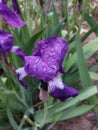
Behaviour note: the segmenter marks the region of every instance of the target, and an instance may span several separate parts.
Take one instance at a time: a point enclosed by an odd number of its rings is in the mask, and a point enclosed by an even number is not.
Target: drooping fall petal
[[[69,87],[63,83],[63,82],[60,76],[58,75],[52,79],[49,83],[50,95],[56,99],[59,99],[60,101],[64,101],[69,98],[72,97],[74,97],[78,95],[78,90],[75,89],[71,87]]]
[[[49,58],[50,62],[48,60],[48,65],[47,62],[44,62],[41,57],[35,56],[26,56],[25,59],[25,69],[26,73],[30,76],[36,77],[37,79],[42,80],[45,82],[50,81],[55,75],[56,77],[57,72],[59,71],[59,67],[57,63],[56,62],[52,62]]]

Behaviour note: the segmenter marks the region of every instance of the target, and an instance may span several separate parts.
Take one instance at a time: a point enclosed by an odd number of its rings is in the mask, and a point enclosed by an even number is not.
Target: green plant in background
[[[41,3],[41,5],[34,0],[25,0],[21,1],[11,0],[13,1],[7,0],[9,1],[1,1],[4,3],[0,3],[0,14],[2,17],[1,27],[0,36],[0,129],[4,129],[4,130],[12,128],[16,130],[50,130],[57,121],[70,119],[71,118],[85,113],[89,111],[89,110],[93,110],[97,117],[97,83],[93,85],[92,80],[98,81],[98,75],[96,72],[98,69],[98,61],[90,66],[86,66],[86,60],[95,54],[98,50],[97,38],[98,34],[97,30],[98,24],[89,14],[89,5],[90,1],[86,1],[70,0],[61,1],[61,7],[63,6],[59,16],[53,2],[49,6],[47,2]],[[66,87],[66,94],[61,91],[62,90],[58,91],[60,97],[54,93],[52,93],[52,89],[56,88],[51,85],[62,84],[62,81],[60,77],[55,74],[58,72],[63,72],[63,81],[66,85],[75,87],[71,89],[71,95],[70,93],[70,89]],[[48,70],[48,66],[46,66],[47,73],[43,73],[41,69],[42,65],[41,59],[38,65],[34,62],[38,57],[44,58],[49,65],[49,69],[53,68],[50,73]],[[97,37],[86,44],[82,44],[93,31]],[[83,32],[81,36],[82,24],[86,21],[90,25],[90,29],[85,32]],[[12,4],[14,10],[13,15],[10,14],[11,18],[6,15],[6,8],[9,10],[12,8]],[[30,76],[25,77],[25,72],[20,73],[19,67],[25,66],[26,73]],[[46,41],[52,44],[52,47],[48,46],[44,47],[46,49],[44,51],[41,47],[40,44],[46,45]],[[53,51],[53,56],[51,49],[60,43],[59,49]],[[50,57],[46,58],[47,54],[52,55],[54,61],[49,62]],[[65,36],[68,43],[69,49],[64,50],[66,45]],[[62,96],[68,95],[69,94],[65,102],[60,102],[63,101]],[[50,37],[60,36],[58,41],[55,37],[52,42]],[[53,97],[49,96],[47,91],[48,89],[49,86],[49,92]],[[5,46],[1,43],[3,39]],[[64,69],[61,67],[62,61]],[[77,90],[79,90],[78,97],[77,94]],[[43,51],[42,55],[38,54]],[[38,79],[44,80],[39,82]],[[66,58],[64,56],[66,50]],[[2,8],[5,13],[2,13]],[[54,46],[54,41],[57,43]],[[22,81],[23,75],[25,78]],[[39,43],[35,44],[37,40]],[[7,21],[5,23],[3,19]],[[37,49],[34,49],[35,45]],[[58,69],[58,63],[60,68]],[[22,20],[19,18],[21,16]],[[35,64],[35,69],[33,68]],[[64,72],[65,68],[66,72]],[[40,74],[36,72],[40,72]],[[60,101],[56,99],[62,100]],[[28,77],[33,76],[35,77]],[[77,96],[74,98],[72,97]],[[56,72],[53,71],[56,70]]]

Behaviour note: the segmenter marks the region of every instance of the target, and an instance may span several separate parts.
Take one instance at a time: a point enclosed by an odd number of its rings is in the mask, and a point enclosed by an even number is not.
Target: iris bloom
[[[6,63],[7,62],[6,57],[6,55],[10,52],[12,52],[19,56],[24,60],[25,53],[24,52],[24,51],[17,46],[13,46],[14,40],[13,35],[7,32],[1,31],[0,29],[0,62],[4,63],[2,62]],[[3,73],[3,70],[4,69],[0,68],[0,77]],[[24,85],[25,87],[25,82]]]
[[[6,56],[9,52],[13,52],[20,56],[22,58],[24,58],[24,51],[18,47],[17,46],[13,46],[14,40],[13,35],[10,33],[6,32],[2,30],[0,30],[0,60],[1,62],[6,61]],[[25,21],[24,23],[15,12],[5,5],[3,5],[7,3],[7,0],[1,0],[0,3],[0,16],[2,16],[2,17],[8,24],[12,26],[12,27],[19,28],[25,25]],[[4,69],[0,68],[0,77],[3,73],[3,70]]]
[[[17,13],[16,13],[11,9],[7,6],[1,3],[0,4],[0,17],[1,15],[3,19],[11,26],[15,28],[17,28],[21,27],[25,25],[25,21],[24,23],[20,18]]]
[[[12,4],[14,11],[18,14],[20,14],[20,11],[17,0],[12,0]],[[8,0],[0,0],[0,3],[5,4],[7,4]]]
[[[13,45],[14,39],[13,40],[13,35],[7,32],[1,31],[0,29],[0,45],[2,48],[3,53],[6,54],[10,51]]]
[[[14,52],[23,58],[24,57],[24,53],[19,47],[15,46],[13,46],[14,40],[13,35],[10,33],[6,32],[2,30],[0,30],[0,48],[4,54],[6,54],[10,52],[10,51]],[[6,0],[2,0],[2,2],[0,2],[0,16],[2,16],[2,17],[7,23],[13,27],[18,28],[19,28],[25,25],[25,21],[24,23],[15,12],[5,5],[1,3],[4,3],[8,1]]]
[[[66,40],[62,38],[58,37],[52,37],[47,39],[39,41],[36,45],[33,54],[30,56],[25,56],[24,58],[25,62],[24,63],[24,67],[17,69],[16,71],[18,75],[19,80],[22,81],[23,78],[28,75],[34,77],[35,77],[43,82],[43,86],[42,84],[41,87],[44,88],[48,86],[49,91],[50,95],[57,99],[61,99],[59,100],[64,101],[68,98],[71,97],[75,97],[78,93],[78,91],[76,89],[69,87],[63,83],[62,79],[60,75],[60,72],[64,73],[64,70],[62,66],[62,63],[64,59],[64,57],[68,49],[68,46]]]
[[[9,52],[13,52],[17,54],[18,55],[23,58],[25,54],[24,53],[22,49],[21,49],[17,46],[13,46],[14,40],[13,35],[10,33],[0,30],[0,49],[2,49],[2,53],[5,55],[9,53]]]

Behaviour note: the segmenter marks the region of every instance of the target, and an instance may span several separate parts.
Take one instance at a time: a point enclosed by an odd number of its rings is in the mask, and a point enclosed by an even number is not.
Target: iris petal
[[[25,71],[24,67],[20,67],[22,68],[18,68],[16,71],[16,72],[18,76],[19,80],[21,80],[28,75],[27,74]]]
[[[11,49],[13,45],[14,39],[13,40],[13,35],[7,32],[1,31],[0,29],[0,44],[3,50],[3,51],[5,54],[9,52]]]
[[[24,59],[25,60],[24,64],[24,68],[27,75],[31,76],[36,78],[42,82],[46,83],[45,85],[48,83],[46,82],[48,82],[50,90],[50,94],[54,97],[63,101],[63,97],[65,101],[67,97],[68,99],[68,96],[66,96],[65,87],[62,81],[62,80],[58,74],[60,72],[65,74],[65,72],[62,66],[62,61],[63,63],[64,57],[65,55],[68,50],[68,46],[66,40],[62,38],[58,37],[54,36],[56,37],[53,37],[39,41],[36,45],[33,54],[30,56],[25,56]],[[41,88],[46,87],[44,89],[48,88],[46,86],[42,86],[44,85],[42,84]],[[64,93],[62,98],[61,93],[64,89]],[[24,76],[20,75],[19,79],[22,79],[23,77]],[[56,90],[56,94],[55,96],[55,92]],[[55,80],[58,79],[60,80]]]
[[[55,63],[53,64],[50,60],[50,64],[49,62],[48,64],[43,61],[41,57],[35,56],[26,56],[25,59],[25,70],[28,75],[33,76],[40,80],[44,80],[42,81],[46,82],[52,79],[57,73],[59,69],[59,67],[57,63]]]
[[[54,97],[55,99],[59,99],[60,101],[64,101],[69,98],[72,97],[74,97],[78,95],[78,91],[76,89],[69,87],[65,85],[66,86],[62,89],[59,89],[56,85],[54,90],[50,92],[50,95]]]
[[[12,0],[12,4],[14,9],[17,14],[20,14],[20,11],[17,0]]]
[[[68,50],[68,45],[66,40],[60,37],[55,36],[55,37],[48,38],[40,41],[37,43],[33,53],[34,56],[41,56],[45,62],[48,62],[48,59],[51,58],[53,59],[51,60],[54,60],[61,66],[62,63],[65,55]]]
[[[24,67],[20,67],[22,68],[18,68],[16,71],[16,75],[17,73],[18,80],[21,85],[26,88],[28,87],[27,83],[23,81],[23,78],[27,76],[27,74],[24,69]]]
[[[25,71],[26,71],[28,75],[33,76],[40,80],[44,80],[42,81],[47,82],[51,80],[56,76],[59,71],[63,73],[64,73],[64,69],[62,67],[62,63],[65,55],[68,49],[68,46],[66,40],[62,38],[58,37],[54,36],[56,37],[53,37],[39,41],[36,45],[33,53],[32,56],[26,56],[25,59]]]
[[[7,23],[12,26],[16,28],[17,28],[21,27],[25,25],[25,21],[24,23],[15,12],[5,5],[0,3],[0,14]]]
[[[64,101],[69,98],[72,97],[74,97],[78,95],[78,90],[75,89],[67,86],[68,85],[64,85],[60,76],[58,74],[55,78],[54,76],[54,79],[53,79],[49,82],[50,94],[52,96],[56,99],[59,99],[60,101]]]
[[[22,49],[17,46],[13,46],[11,50],[11,52],[13,52],[24,60],[25,54],[25,53]]]

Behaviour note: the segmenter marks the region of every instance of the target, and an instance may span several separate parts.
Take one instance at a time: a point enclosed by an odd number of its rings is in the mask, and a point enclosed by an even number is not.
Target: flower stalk
[[[40,126],[38,123],[34,122],[26,115],[24,115],[24,119],[30,124],[33,126],[41,127]]]

